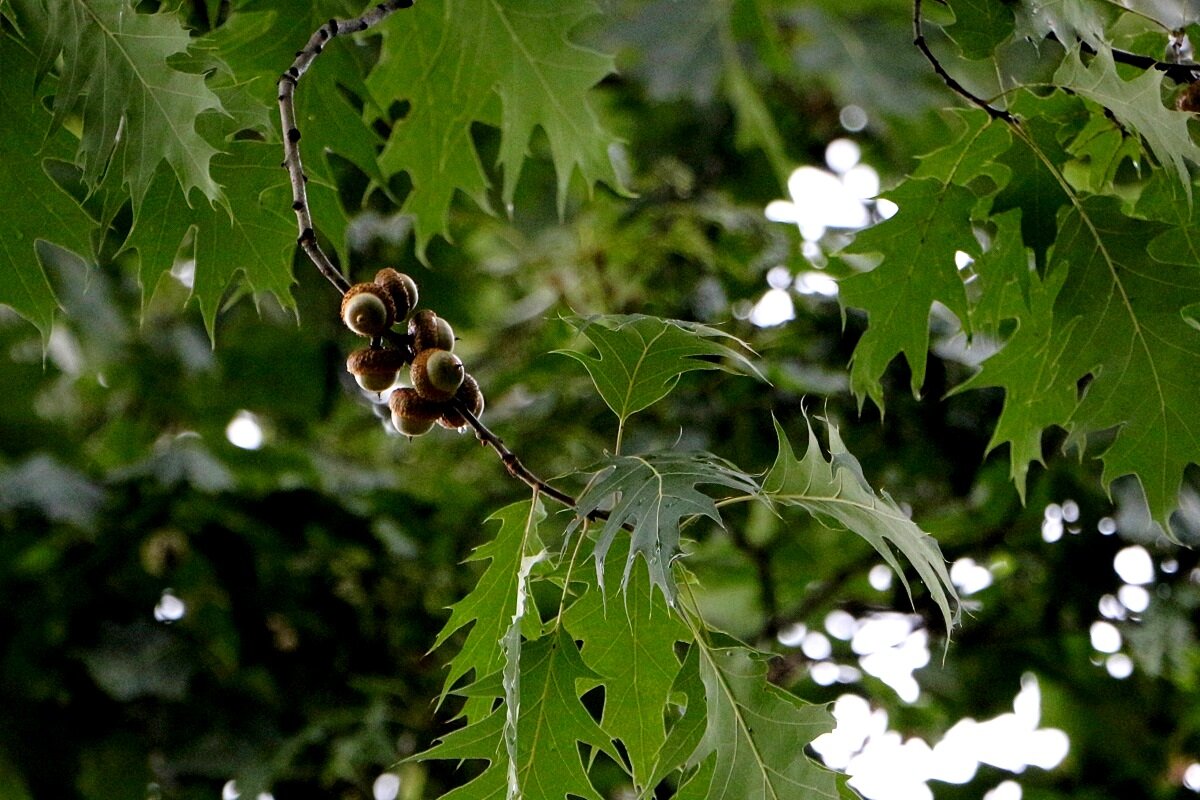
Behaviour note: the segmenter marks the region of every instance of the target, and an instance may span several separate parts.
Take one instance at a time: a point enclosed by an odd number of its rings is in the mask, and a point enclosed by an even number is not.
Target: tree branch
[[[303,170],[298,143],[302,137],[295,120],[294,93],[300,79],[329,41],[338,36],[363,31],[377,24],[396,11],[411,7],[414,0],[390,0],[378,4],[358,18],[349,20],[331,19],[316,30],[278,81],[278,97],[285,155],[283,166],[288,170],[293,196],[292,208],[295,212],[299,231],[298,242],[320,272],[343,295],[350,287],[350,283],[331,261],[318,244],[306,192],[307,177]]]
[[[378,4],[358,18],[350,20],[331,19],[316,30],[278,81],[278,98],[284,146],[284,160],[282,166],[288,170],[293,196],[292,208],[295,212],[299,231],[298,243],[324,277],[344,296],[352,284],[330,260],[317,241],[306,190],[307,177],[304,173],[299,148],[301,134],[296,124],[294,94],[301,78],[329,42],[337,36],[360,32],[377,24],[396,11],[412,7],[414,0],[389,0]],[[509,474],[531,488],[571,509],[576,509],[579,503],[575,497],[552,486],[528,469],[512,451],[460,401],[456,399],[452,403],[474,430],[478,439],[497,453]],[[389,331],[382,336],[397,347],[411,352],[411,337],[405,334]],[[596,510],[586,515],[589,520],[607,520],[610,514],[603,510]],[[624,528],[633,530],[628,523]]]
[[[1115,62],[1130,65],[1144,69],[1154,69],[1162,72],[1177,84],[1193,83],[1200,79],[1200,64],[1176,63],[1159,61],[1150,57],[1111,48],[1111,53]],[[1091,55],[1097,55],[1096,49],[1086,42],[1079,41],[1082,52]],[[1048,38],[1058,41],[1056,36],[1052,34]]]
[[[479,441],[494,450],[510,475],[520,480],[532,489],[551,498],[569,508],[577,508],[578,502],[575,497],[550,485],[524,466],[517,455],[510,450],[498,436],[479,420],[463,402],[456,398],[451,401],[455,408],[467,421],[474,430]],[[593,519],[605,519],[609,516],[607,512],[598,511],[588,516]]]
[[[973,104],[984,110],[994,119],[1002,120],[1010,124],[1017,125],[1017,119],[1007,112],[993,106],[985,100],[969,91],[946,71],[930,49],[923,34],[922,13],[922,0],[914,0],[913,7],[913,22],[914,44],[931,64],[935,72],[950,89]]]
[[[991,117],[1013,124],[1017,124],[1016,118],[1006,111],[997,108],[968,90],[947,72],[929,47],[923,33],[922,0],[913,0],[913,15],[914,44],[934,68],[935,72],[951,90],[988,113]],[[1200,81],[1200,64],[1164,62],[1150,57],[1112,48],[1111,52],[1114,61],[1146,70],[1151,69],[1160,71],[1178,84],[1190,84]],[[1081,39],[1078,43],[1082,52],[1093,56],[1097,54],[1097,49]],[[1066,46],[1052,31],[1046,38]]]

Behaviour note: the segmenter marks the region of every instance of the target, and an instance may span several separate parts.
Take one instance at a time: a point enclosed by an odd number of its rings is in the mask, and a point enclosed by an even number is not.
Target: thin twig
[[[510,475],[524,483],[536,492],[543,494],[573,510],[577,510],[578,506],[577,498],[552,486],[525,467],[517,455],[510,450],[500,438],[479,420],[463,402],[456,398],[451,401],[458,412],[467,420],[481,443],[493,449]],[[585,515],[586,520],[601,521],[609,519],[610,514],[607,510],[596,509]],[[632,531],[632,526],[627,524],[622,527]]]
[[[914,0],[913,7],[913,22],[914,44],[931,64],[937,74],[950,89],[988,113],[992,118],[1004,121],[1013,125],[1017,124],[1016,118],[1006,111],[996,108],[982,98],[969,91],[946,71],[930,49],[923,34],[922,13],[922,0]]]
[[[329,41],[338,36],[360,32],[374,26],[396,11],[411,7],[414,0],[390,0],[378,4],[358,18],[349,20],[331,19],[314,32],[302,50],[297,52],[294,62],[281,76],[278,82],[278,97],[285,155],[283,166],[288,170],[293,196],[292,208],[295,212],[299,231],[298,242],[320,272],[343,295],[350,287],[350,283],[331,261],[318,244],[306,192],[307,177],[303,170],[298,143],[302,137],[295,120],[294,93],[300,79]]]
[[[492,448],[500,458],[502,463],[511,476],[520,480],[532,489],[541,493],[570,508],[574,508],[579,504],[576,498],[550,485],[524,466],[517,455],[510,450],[500,438],[479,420],[463,402],[455,398],[452,402],[455,408],[468,422],[473,429],[481,443]]]

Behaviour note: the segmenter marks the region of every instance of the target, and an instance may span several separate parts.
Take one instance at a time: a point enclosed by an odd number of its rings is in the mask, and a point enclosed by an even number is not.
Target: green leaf
[[[1000,387],[1006,390],[1005,403],[988,446],[989,451],[1004,443],[1010,444],[1010,473],[1023,502],[1025,497],[1026,479],[1031,462],[1043,463],[1042,434],[1050,426],[1063,424],[1070,416],[1077,403],[1074,383],[1062,381],[1060,365],[1070,329],[1060,332],[1054,329],[1053,307],[1066,275],[1060,271],[1043,282],[1033,275],[1029,303],[1027,308],[1017,292],[1007,292],[1012,301],[1021,305],[1020,311],[1011,309],[1004,315],[1017,319],[1018,327],[999,352],[985,361],[980,372],[954,389],[952,393],[984,387]]]
[[[1186,161],[1200,166],[1200,156],[1188,130],[1189,114],[1167,108],[1162,101],[1163,72],[1153,69],[1144,69],[1132,81],[1125,81],[1118,76],[1111,52],[1102,47],[1085,67],[1078,48],[1071,52],[1055,74],[1055,81],[1084,97],[1101,105],[1112,113],[1118,121],[1140,134],[1159,163],[1175,171],[1191,199],[1191,181]]]
[[[699,675],[700,648],[697,643],[690,647],[671,687],[672,706],[679,708],[677,713],[668,715],[673,721],[668,734],[655,756],[654,769],[649,785],[656,786],[672,772],[686,768],[702,741],[708,726],[708,719],[704,685]]]
[[[60,129],[45,137],[51,118],[41,108],[30,56],[13,37],[0,36],[0,106],[5,110],[0,119],[0,204],[5,211],[0,215],[0,303],[7,305],[38,328],[44,340],[48,337],[58,303],[43,268],[36,241],[50,241],[81,254],[91,253],[89,235],[95,225],[70,196],[61,190],[48,176],[42,165],[47,158],[69,158],[72,150],[70,137]]]
[[[993,229],[988,249],[971,264],[974,285],[970,286],[972,296],[971,319],[975,335],[999,335],[1003,319],[1022,319],[1029,311],[1032,288],[1036,275],[1029,252],[1020,236],[1021,212],[1016,209],[992,216],[989,221]]]
[[[996,164],[996,158],[1012,146],[1012,137],[1007,125],[998,123],[981,109],[949,109],[951,125],[959,130],[950,143],[919,157],[920,163],[912,176],[916,178],[934,178],[941,182],[967,186],[980,177],[989,176],[997,186],[1006,184],[1009,176],[1006,167]]]
[[[899,576],[911,598],[911,588],[893,549],[903,554],[921,578],[942,613],[947,632],[951,629],[958,612],[952,608],[958,600],[938,544],[909,518],[886,492],[877,494],[868,483],[857,460],[846,450],[836,426],[827,423],[830,457],[828,461],[823,456],[815,433],[807,420],[808,444],[803,458],[798,460],[782,427],[776,419],[775,425],[779,449],[777,459],[763,482],[763,494],[778,505],[802,507],[825,525],[855,533],[869,542]]]
[[[1108,1],[1086,0],[1019,0],[1014,7],[1017,34],[1041,40],[1053,33],[1065,48],[1073,46],[1078,39],[1095,46],[1105,41],[1105,29],[1117,12]]]
[[[1077,319],[1062,350],[1061,380],[1073,385],[1086,375],[1094,376],[1068,423],[1072,441],[1081,442],[1088,434],[1119,427],[1114,443],[1103,453],[1103,479],[1106,484],[1125,474],[1137,475],[1146,493],[1151,513],[1162,523],[1176,507],[1184,468],[1200,461],[1200,429],[1194,423],[1198,412],[1194,378],[1200,371],[1200,332],[1185,319],[1182,309],[1200,301],[1200,269],[1188,254],[1146,243],[1157,236],[1192,236],[1157,223],[1133,220],[1122,213],[1114,198],[1088,198],[1064,217],[1050,270],[1069,270],[1055,307],[1060,337],[1065,323]]]
[[[618,601],[616,585],[623,560],[611,557],[606,565],[608,591],[595,582],[564,612],[563,623],[574,638],[583,641],[582,655],[584,662],[604,680],[605,702],[601,726],[610,737],[620,740],[628,757],[636,787],[641,791],[651,791],[661,778],[653,778],[656,757],[666,738],[665,711],[680,665],[675,655],[675,642],[691,640],[689,630],[666,606],[648,583],[637,581],[624,593],[624,602]]]
[[[196,120],[207,111],[222,111],[220,100],[206,85],[203,75],[182,72],[168,65],[171,58],[187,53],[191,38],[175,13],[140,14],[125,0],[98,3],[73,0],[12,0],[19,25],[39,54],[40,71],[45,72],[61,56],[60,78],[54,102],[55,119],[61,124],[70,114],[82,117],[82,137],[78,154],[86,183],[95,188],[110,170],[116,170],[123,184],[130,188],[136,214],[162,160],[167,160],[186,196],[195,187],[210,200],[221,198],[221,188],[210,172],[210,162],[217,151],[196,131]]]
[[[441,3],[420,3],[387,21],[380,60],[367,83],[379,107],[387,109],[399,100],[411,103],[409,114],[396,124],[379,162],[386,173],[406,172],[414,185],[401,210],[413,215],[419,253],[434,234],[448,235],[450,206],[454,193],[460,190],[485,209],[490,207],[487,195],[490,185],[471,138],[471,126],[477,122],[499,127],[501,136],[498,163],[503,169],[502,201],[510,207],[535,128],[545,132],[558,175],[558,204],[563,209],[570,179],[577,170],[588,188],[599,180],[620,191],[621,183],[608,153],[614,139],[602,129],[588,99],[591,89],[614,69],[610,58],[573,43],[568,36],[581,21],[593,15],[595,9],[584,0],[446,0]]]
[[[610,315],[586,317],[569,317],[565,320],[592,342],[598,352],[597,357],[575,349],[555,351],[575,359],[585,366],[601,396],[623,424],[631,415],[666,397],[673,389],[681,375],[690,371],[716,369],[762,377],[757,369],[741,351],[749,351],[748,345],[730,334],[701,324],[642,315]]]
[[[728,462],[708,453],[684,453],[665,452],[642,456],[622,456],[610,458],[600,466],[601,473],[579,498],[576,510],[580,518],[589,516],[616,497],[594,547],[598,583],[604,587],[605,558],[617,535],[626,524],[632,527],[631,542],[620,586],[626,589],[636,557],[640,555],[646,563],[651,584],[660,588],[669,603],[673,605],[676,597],[675,584],[670,572],[671,563],[680,553],[680,525],[683,519],[694,516],[707,517],[720,526],[721,518],[712,498],[696,489],[700,485],[720,485],[751,496],[758,493],[758,486],[753,479]]]
[[[1071,159],[1061,141],[1069,141],[1082,130],[1090,116],[1081,98],[1059,91],[1040,97],[1024,90],[1015,95],[1010,106],[1011,111],[1023,120],[1021,130],[1024,135],[1017,137],[1013,145],[996,160],[1009,171],[1009,179],[993,200],[992,214],[1017,209],[1021,212],[1021,232],[1024,243],[1033,249],[1039,266],[1044,266],[1046,254],[1057,235],[1058,210],[1069,204],[1070,198],[1058,175],[1047,163],[1056,169]]]
[[[717,647],[698,641],[692,646],[699,649],[699,666],[708,712],[708,724],[703,738],[690,760],[696,764],[715,753],[715,762],[706,797],[715,800],[796,800],[819,797],[840,798],[836,774],[810,760],[803,749],[817,737],[833,729],[834,719],[824,705],[812,705],[768,682],[766,656],[737,646]]]
[[[468,561],[489,560],[488,564],[472,592],[452,606],[450,617],[436,638],[433,649],[440,647],[455,633],[467,625],[471,626],[459,651],[451,661],[439,700],[441,702],[460,679],[472,671],[477,681],[503,667],[506,654],[501,645],[516,613],[522,561],[531,542],[537,536],[536,523],[545,517],[539,506],[531,527],[530,501],[509,504],[490,516],[488,520],[500,523],[500,529],[491,541],[474,549]]]
[[[998,45],[1007,39],[1013,32],[1015,26],[1013,10],[1005,4],[991,0],[953,0],[950,4],[955,16],[955,23],[945,31],[957,45],[965,58],[976,60],[990,57]]]
[[[602,751],[619,760],[616,750],[580,700],[581,694],[596,685],[598,676],[583,663],[575,643],[561,626],[554,633],[524,644],[521,661],[520,709],[517,727],[517,763],[509,763],[501,733],[506,709],[499,708],[484,719],[448,734],[431,748],[418,756],[418,760],[441,759],[487,759],[491,764],[477,780],[444,797],[457,798],[502,797],[520,797],[529,800],[561,800],[568,795],[594,800],[603,800],[590,781],[581,758],[579,744],[589,745],[593,754]]]
[[[302,136],[300,148],[310,175],[332,177],[327,157],[334,152],[348,160],[377,184],[386,187],[386,180],[378,165],[377,155],[383,139],[362,119],[363,113],[347,98],[347,92],[367,103],[371,99],[366,87],[363,68],[355,57],[358,48],[352,39],[338,38],[328,44],[300,81],[294,94],[296,121]],[[198,42],[225,57],[234,75],[264,107],[276,108],[277,79],[284,68],[292,62],[295,50],[305,44],[314,31],[331,17],[359,15],[362,5],[342,0],[323,0],[299,5],[289,0],[256,0],[231,15],[227,22]],[[278,121],[269,133],[273,140],[279,138]]]
[[[273,293],[285,308],[294,308],[290,288],[294,280],[291,270],[291,257],[296,241],[296,226],[290,210],[290,190],[285,172],[279,168],[279,150],[274,144],[249,141],[229,142],[228,151],[213,159],[213,174],[226,184],[229,209],[202,200],[190,208],[171,175],[161,171],[146,194],[143,209],[125,245],[138,250],[142,261],[139,277],[146,302],[163,274],[170,271],[186,235],[194,230],[194,248],[188,255],[195,259],[195,277],[191,295],[197,299],[210,337],[215,337],[216,316],[227,288],[240,272],[252,291]],[[335,188],[311,180],[308,192],[315,208],[320,201],[327,222],[335,222],[334,203],[319,200],[320,196],[335,193]]]
[[[1126,159],[1137,165],[1142,156],[1141,141],[1134,135],[1130,135],[1107,114],[1094,113],[1083,129],[1067,147],[1068,152],[1077,160],[1063,165],[1064,176],[1081,191],[1093,194],[1104,194],[1109,192],[1114,183],[1117,171]]]
[[[868,395],[881,409],[884,404],[879,380],[895,355],[903,354],[911,369],[911,389],[917,396],[924,381],[929,337],[929,315],[934,301],[940,301],[967,325],[969,321],[965,289],[955,261],[955,252],[979,253],[970,218],[977,196],[962,187],[926,179],[909,180],[884,196],[898,204],[898,214],[858,234],[853,243],[842,252],[850,254],[883,253],[883,261],[870,272],[854,275],[839,284],[842,305],[866,310],[870,324],[855,348],[851,373],[851,387],[860,400]]]

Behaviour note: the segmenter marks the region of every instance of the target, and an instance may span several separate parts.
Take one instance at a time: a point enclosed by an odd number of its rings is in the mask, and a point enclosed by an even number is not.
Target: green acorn
[[[454,354],[442,349],[434,349],[419,351],[412,363],[410,373],[411,383],[416,392],[425,399],[437,401],[447,400],[453,397],[464,381],[465,371],[461,360]]]
[[[389,291],[373,283],[360,283],[351,287],[343,296],[340,313],[343,322],[347,327],[358,335],[372,337],[380,335],[394,324],[396,312]]]

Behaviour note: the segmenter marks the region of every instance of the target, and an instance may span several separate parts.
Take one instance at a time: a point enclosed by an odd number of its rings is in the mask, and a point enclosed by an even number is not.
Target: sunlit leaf
[[[522,555],[516,581],[516,591],[513,604],[514,610],[510,623],[501,640],[504,655],[503,678],[505,721],[503,735],[507,756],[510,764],[519,762],[519,720],[521,709],[521,688],[524,638],[523,633],[528,622],[537,623],[533,599],[530,593],[530,574],[534,567],[547,558],[547,551],[541,550],[533,554]],[[523,552],[536,538],[536,526],[544,514],[539,504],[532,504],[526,520],[523,541]],[[510,779],[509,794],[519,794],[519,787],[512,784]]]
[[[996,122],[983,109],[953,109],[948,113],[956,130],[951,142],[919,157],[919,165],[913,173],[915,178],[934,178],[942,182],[966,186],[981,176],[988,176],[999,186],[1007,182],[1008,170],[995,162],[997,157],[1012,145],[1012,137],[1007,126]]]
[[[482,2],[447,0],[442,3],[421,3],[387,21],[382,54],[367,83],[377,104],[384,110],[399,102],[411,103],[411,110],[395,126],[379,162],[387,174],[407,172],[413,187],[401,210],[412,215],[420,253],[433,235],[448,233],[450,203],[459,190],[487,209],[489,183],[471,138],[471,126],[479,122],[500,128],[501,137],[498,162],[503,171],[502,199],[510,205],[535,129],[540,128],[547,137],[558,175],[559,206],[565,202],[566,189],[577,171],[587,188],[599,181],[619,190],[621,183],[608,152],[613,139],[602,128],[588,98],[593,87],[614,69],[610,58],[571,42],[572,29],[595,12],[584,0],[489,0]]]
[[[599,354],[593,355],[577,350],[557,351],[578,361],[586,367],[600,395],[621,421],[667,396],[683,373],[696,370],[717,369],[762,377],[745,353],[750,351],[745,343],[728,333],[701,324],[641,315],[611,315],[588,317],[568,317],[567,321],[592,342]]]
[[[1086,125],[1066,148],[1078,160],[1064,165],[1064,174],[1078,188],[1086,192],[1100,194],[1105,193],[1114,183],[1119,169],[1127,160],[1137,165],[1143,154],[1140,138],[1129,133],[1108,114],[1092,114]]]
[[[1143,137],[1154,156],[1163,166],[1174,170],[1191,198],[1191,180],[1186,161],[1200,166],[1200,154],[1188,131],[1189,114],[1167,108],[1162,101],[1163,72],[1152,69],[1143,70],[1134,80],[1127,81],[1118,76],[1111,52],[1101,48],[1087,65],[1083,64],[1080,52],[1077,48],[1066,59],[1055,75],[1055,80],[1072,91],[1101,105],[1113,114],[1117,120]]]
[[[1019,0],[1014,6],[1017,34],[1039,40],[1053,34],[1066,47],[1072,47],[1078,39],[1094,45],[1105,41],[1104,31],[1117,12],[1113,4],[1106,1],[1086,0]]]
[[[722,459],[707,453],[662,452],[644,456],[620,456],[609,459],[600,466],[600,474],[579,498],[576,510],[581,517],[592,514],[615,499],[596,541],[594,552],[598,580],[602,587],[607,554],[618,534],[623,534],[623,526],[631,526],[631,542],[620,585],[626,588],[635,562],[640,554],[646,565],[651,584],[658,587],[672,605],[676,596],[675,583],[671,575],[671,562],[680,555],[680,524],[686,517],[705,517],[720,525],[721,518],[713,499],[698,489],[700,485],[723,486],[742,494],[757,495],[758,487],[754,479]]]
[[[807,425],[808,443],[804,457],[798,460],[781,425],[775,420],[780,452],[763,483],[763,494],[774,503],[803,508],[824,524],[855,533],[869,542],[898,575],[911,595],[905,572],[894,551],[898,550],[917,572],[942,613],[947,633],[957,615],[957,597],[939,547],[935,540],[919,528],[886,492],[876,493],[868,483],[857,460],[846,450],[836,426],[828,424],[830,458],[826,461],[811,425]]]

